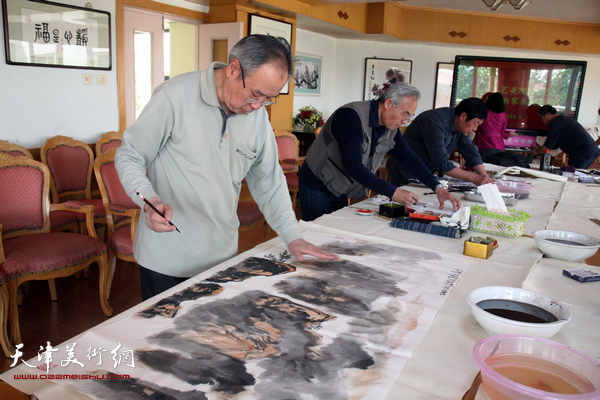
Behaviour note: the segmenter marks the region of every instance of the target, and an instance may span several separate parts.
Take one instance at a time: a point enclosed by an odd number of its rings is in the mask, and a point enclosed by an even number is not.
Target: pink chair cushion
[[[238,218],[241,226],[245,226],[260,221],[264,219],[264,217],[258,206],[255,202],[251,201],[239,201],[237,211]]]
[[[285,163],[280,164],[283,171],[285,172],[289,172],[294,171],[297,167],[298,166],[294,163],[287,163],[283,162]]]
[[[278,150],[279,156],[279,160],[296,160],[297,156],[295,146],[295,142],[293,138],[286,136],[277,136],[276,139]]]
[[[81,200],[76,200],[85,204],[86,205],[92,205],[95,207],[94,214],[94,218],[96,219],[101,218],[105,218],[106,216],[102,199],[79,199]],[[83,215],[85,220],[85,218],[84,214],[80,214]]]
[[[3,227],[3,232],[7,233],[19,230],[30,230],[39,229],[43,226],[42,201],[42,194],[43,176],[42,172],[39,168],[28,166],[9,166],[0,169],[0,188],[2,188],[0,212],[0,223]]]
[[[122,141],[118,139],[114,139],[102,144],[101,149],[102,152],[105,152],[112,148],[118,148],[121,146],[122,142]]]
[[[23,156],[28,157],[28,155],[23,152],[18,150],[6,151],[0,150],[0,152],[8,154],[15,157],[21,157]]]
[[[139,206],[135,203],[133,201],[125,191],[121,183],[114,165],[114,162],[108,162],[101,165],[100,171],[104,185],[106,189],[110,205],[118,205],[128,209],[139,209]]]
[[[286,180],[288,187],[289,190],[298,190],[299,186],[299,179],[297,173],[287,173],[286,175],[285,173]]]
[[[89,166],[91,161],[85,148],[79,147],[72,147],[64,145],[60,145],[55,148],[50,149],[46,153],[49,167],[53,176],[57,191],[59,194],[70,191],[79,191],[84,190],[87,186],[87,175]]]
[[[110,238],[110,247],[112,251],[121,255],[128,256],[133,255],[133,246],[131,235],[131,228],[130,224],[125,224],[116,230]]]
[[[54,271],[69,266],[77,265],[91,258],[104,254],[107,250],[107,245],[97,239],[81,234],[60,232],[56,233],[35,234],[11,238],[3,242],[6,261],[3,267],[9,278],[14,279],[26,275]]]
[[[81,221],[85,221],[85,214],[76,213],[67,211],[54,211],[50,213],[51,228],[52,230]]]

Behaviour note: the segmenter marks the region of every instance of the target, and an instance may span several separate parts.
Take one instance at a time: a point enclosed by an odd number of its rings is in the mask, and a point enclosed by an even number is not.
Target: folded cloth
[[[435,235],[452,238],[460,239],[461,233],[459,227],[447,227],[414,221],[396,218],[391,221],[390,226],[397,228],[419,232]]]

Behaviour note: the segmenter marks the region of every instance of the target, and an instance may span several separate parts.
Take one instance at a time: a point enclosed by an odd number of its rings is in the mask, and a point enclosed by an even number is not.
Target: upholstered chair
[[[95,150],[97,155],[103,153],[112,148],[116,148],[120,147],[122,143],[123,136],[122,132],[110,131],[105,133],[100,137],[96,143]]]
[[[13,344],[21,343],[21,338],[18,314],[17,291],[20,285],[31,280],[48,280],[71,275],[97,262],[99,268],[99,296],[101,308],[105,315],[110,316],[113,311],[107,300],[106,291],[108,276],[108,246],[98,239],[93,224],[93,206],[74,201],[58,204],[50,204],[49,198],[50,184],[50,172],[44,164],[25,157],[14,157],[0,152],[0,225],[2,225],[0,255],[0,268],[6,273],[9,296],[9,319],[12,333],[11,338]],[[51,232],[50,223],[50,211],[56,210],[79,212],[86,216],[87,235],[67,232]]]
[[[299,180],[297,174],[299,168],[305,157],[299,157],[299,143],[296,136],[289,132],[278,130],[274,130],[279,156],[279,161],[285,176],[288,188],[291,195],[292,205],[294,210],[296,209],[297,197],[299,188],[298,183]]]
[[[88,205],[93,205],[95,209],[94,224],[106,225],[106,217],[102,201],[98,198],[92,198],[91,191],[91,184],[94,156],[91,148],[84,142],[65,136],[58,135],[48,139],[41,149],[40,157],[42,162],[49,167],[51,174],[51,187],[52,203],[58,203],[68,200],[78,200]],[[57,223],[53,221],[52,225],[54,231]]]
[[[94,172],[99,186],[107,221],[107,232],[109,248],[109,273],[107,295],[109,297],[116,266],[116,260],[120,259],[132,263],[136,262],[133,252],[133,244],[141,209],[126,193],[119,179],[115,166],[114,158],[117,148],[111,148],[106,151],[98,154],[94,163]]]

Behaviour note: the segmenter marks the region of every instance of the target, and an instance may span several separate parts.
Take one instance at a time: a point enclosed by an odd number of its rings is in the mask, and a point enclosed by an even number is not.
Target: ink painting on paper
[[[136,398],[141,394],[177,399],[380,399],[384,397],[425,333],[462,273],[463,261],[458,257],[373,241],[368,242],[322,233],[306,231],[304,238],[340,255],[340,259],[329,261],[314,258],[299,262],[289,255],[282,244],[206,276],[192,285],[105,327],[89,332],[80,339],[80,347],[103,344],[106,348],[118,340],[135,351],[136,367],[127,370],[130,380],[69,381],[69,387],[97,399]],[[120,365],[112,373],[125,373]]]

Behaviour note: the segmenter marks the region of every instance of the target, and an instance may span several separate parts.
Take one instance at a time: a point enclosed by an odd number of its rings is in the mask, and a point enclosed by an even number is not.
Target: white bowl
[[[558,230],[540,230],[533,233],[538,249],[547,256],[550,257],[568,261],[582,261],[594,255],[600,246],[600,241],[596,238],[580,233]]]
[[[535,292],[523,289],[500,286],[489,286],[472,289],[467,294],[466,299],[471,308],[473,315],[478,322],[489,335],[504,334],[516,334],[540,337],[541,338],[550,338],[560,330],[571,318],[571,313],[564,305],[548,296]],[[492,299],[500,299],[511,300],[534,305],[543,309],[549,312],[556,317],[559,321],[544,323],[521,322],[498,316],[486,311],[477,305],[479,302]]]

